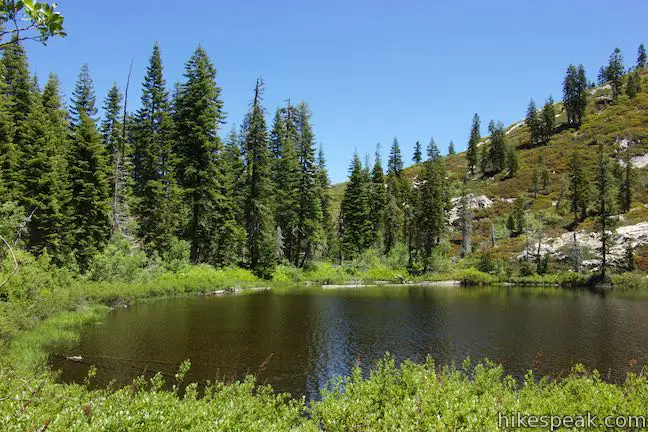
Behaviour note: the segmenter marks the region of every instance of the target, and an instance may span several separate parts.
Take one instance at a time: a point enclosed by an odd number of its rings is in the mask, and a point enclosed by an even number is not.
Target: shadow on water
[[[85,328],[77,345],[53,350],[51,361],[54,368],[62,370],[61,379],[66,382],[83,382],[92,363],[97,367],[95,386],[126,385],[139,375],[151,376],[159,371],[170,382],[184,359],[190,359],[192,367],[184,382],[235,381],[253,373],[259,383],[270,384],[278,391],[317,398],[320,389],[336,376],[350,374],[355,364],[368,371],[388,351],[397,362],[407,359],[423,362],[429,355],[439,364],[460,364],[467,356],[474,360],[488,358],[503,365],[506,371],[521,378],[529,368],[539,375],[559,376],[567,374],[576,362],[595,369],[612,381],[623,380],[627,371],[648,363],[648,299],[631,299],[612,296],[602,297],[587,292],[542,288],[491,287],[478,288],[398,286],[327,290],[311,288],[209,298],[187,298],[149,301],[111,311],[103,322]],[[81,361],[68,361],[67,356],[81,356]]]

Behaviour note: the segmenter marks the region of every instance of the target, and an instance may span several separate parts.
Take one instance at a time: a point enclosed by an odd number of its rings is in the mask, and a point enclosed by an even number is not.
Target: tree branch
[[[14,269],[10,275],[0,284],[0,288],[2,288],[17,272],[19,268],[19,266],[11,245],[7,242],[5,238],[0,235],[0,239],[2,240],[9,250],[14,262]]]

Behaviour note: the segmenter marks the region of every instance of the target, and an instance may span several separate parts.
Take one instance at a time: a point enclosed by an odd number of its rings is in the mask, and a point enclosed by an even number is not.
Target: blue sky
[[[493,1],[387,1],[383,0],[271,1],[217,1],[115,0],[109,1],[59,0],[69,37],[53,41],[45,48],[28,43],[31,66],[43,82],[52,70],[60,76],[66,96],[70,95],[81,63],[88,62],[100,102],[115,80],[123,90],[131,57],[134,63],[129,109],[139,106],[140,87],[154,40],[160,42],[168,86],[182,79],[184,63],[199,43],[208,51],[218,71],[217,77],[228,116],[222,135],[240,121],[247,110],[256,78],[261,75],[266,82],[265,105],[269,124],[275,108],[287,99],[307,101],[311,107],[317,141],[324,145],[332,181],[344,181],[353,151],[373,155],[377,142],[382,144],[384,159],[395,135],[409,161],[416,139],[426,144],[432,135],[444,153],[451,138],[459,150],[465,149],[473,113],[480,113],[483,132],[491,118],[508,124],[523,117],[530,97],[541,103],[550,94],[560,100],[562,79],[568,63],[583,63],[591,81],[616,45],[623,50],[627,66],[635,62],[638,44],[647,41],[648,2],[644,0],[620,0],[613,2],[597,0]]]

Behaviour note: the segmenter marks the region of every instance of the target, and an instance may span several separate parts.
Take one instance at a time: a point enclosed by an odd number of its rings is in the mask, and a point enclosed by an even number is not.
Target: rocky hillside
[[[496,256],[509,259],[523,257],[528,242],[530,255],[538,253],[538,238],[541,238],[540,253],[552,256],[556,266],[567,260],[569,244],[567,237],[573,238],[573,230],[577,231],[577,237],[582,243],[584,265],[595,266],[594,253],[599,239],[593,232],[595,212],[590,208],[586,219],[576,227],[572,227],[572,217],[566,195],[568,165],[573,153],[579,151],[589,175],[593,177],[597,154],[594,139],[610,144],[613,158],[622,166],[621,152],[629,145],[634,169],[633,201],[630,212],[619,215],[617,245],[614,249],[613,261],[621,262],[628,245],[634,248],[636,265],[643,270],[648,270],[648,70],[642,74],[642,91],[634,98],[623,95],[615,105],[611,103],[611,90],[609,86],[595,87],[589,91],[587,113],[584,123],[577,129],[566,127],[566,116],[561,102],[555,105],[558,128],[547,144],[531,149],[529,129],[522,120],[506,128],[507,143],[517,149],[519,169],[515,177],[509,177],[506,172],[490,177],[477,175],[467,183],[467,190],[473,196],[474,220],[473,243],[477,248],[491,244],[494,232],[495,245],[492,251]],[[516,198],[525,198],[530,229],[529,235],[512,235],[507,228],[507,220]],[[465,152],[446,157],[448,175],[451,180],[454,204],[458,202],[467,165]],[[534,189],[534,170],[540,165],[544,165],[549,173],[547,184],[536,193]],[[459,234],[456,224],[456,218],[451,211],[453,255],[458,253]],[[344,184],[337,184],[332,189],[334,209],[338,208],[344,189]],[[413,180],[419,175],[422,166],[414,165],[406,169],[406,174]],[[489,140],[486,136],[482,141],[482,145]]]

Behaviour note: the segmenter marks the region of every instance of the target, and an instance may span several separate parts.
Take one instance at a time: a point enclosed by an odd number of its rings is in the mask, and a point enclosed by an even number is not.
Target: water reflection
[[[102,386],[113,380],[123,385],[139,374],[160,371],[171,377],[183,359],[189,358],[193,364],[188,380],[203,381],[208,379],[235,380],[251,373],[278,390],[315,397],[320,389],[334,376],[350,373],[355,364],[369,369],[388,350],[398,362],[407,358],[422,361],[429,355],[442,364],[459,363],[468,356],[474,359],[486,357],[502,363],[507,370],[519,376],[532,367],[544,374],[560,375],[577,361],[597,369],[612,379],[622,378],[633,360],[638,366],[648,363],[648,303],[646,299],[603,298],[585,293],[511,288],[464,289],[453,287],[400,287],[332,290],[310,289],[281,293],[268,292],[219,298],[194,298],[142,302],[130,308],[112,311],[102,323],[86,328],[77,346],[56,349],[55,354],[78,355],[98,367],[96,383]],[[53,359],[54,366],[63,370],[62,380],[81,382],[90,366],[65,360],[55,355]]]

